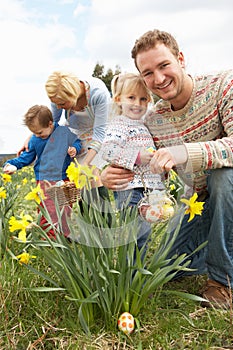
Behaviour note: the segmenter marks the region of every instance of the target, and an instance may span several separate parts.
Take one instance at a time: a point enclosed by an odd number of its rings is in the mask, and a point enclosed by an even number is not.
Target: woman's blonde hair
[[[111,88],[113,104],[111,115],[112,116],[116,114],[121,114],[122,112],[121,106],[118,102],[121,95],[123,95],[128,94],[132,92],[136,92],[140,89],[144,89],[148,102],[152,102],[152,95],[150,91],[146,86],[143,79],[139,74],[130,73],[126,73],[122,74],[115,75],[112,80],[111,83]]]
[[[77,100],[81,93],[81,91],[80,80],[72,73],[70,73],[62,71],[55,71],[49,76],[45,86],[46,91],[49,98],[58,98],[65,102],[67,101],[71,102],[75,104]]]

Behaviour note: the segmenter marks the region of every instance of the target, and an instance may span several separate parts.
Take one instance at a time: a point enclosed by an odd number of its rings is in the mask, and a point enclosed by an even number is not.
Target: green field
[[[37,224],[38,215],[36,202],[25,200],[25,196],[35,185],[32,167],[28,167],[12,176],[10,182],[1,178],[0,189],[1,251],[0,270],[0,350],[66,349],[99,349],[103,350],[132,349],[191,349],[233,349],[233,310],[221,310],[201,308],[198,294],[207,276],[193,276],[171,281],[171,273],[178,270],[183,260],[177,260],[173,266],[168,268],[166,264],[166,227],[155,227],[145,258],[145,264],[141,263],[140,253],[134,261],[135,242],[120,247],[104,248],[99,241],[94,247],[67,241],[62,235],[55,242],[50,240]],[[27,228],[27,240],[24,244],[17,238],[19,231],[10,232],[9,221],[10,217],[21,218],[25,215],[30,215],[33,219],[33,224]],[[117,320],[122,311],[130,311],[135,317],[135,331],[130,335],[126,335],[117,329]],[[94,212],[85,212],[84,218],[90,231],[93,220],[100,226],[106,227],[101,216]],[[117,227],[120,221],[126,228],[133,215],[126,212],[124,218],[118,217],[113,219],[113,227]],[[17,256],[25,251],[33,257],[28,264],[21,264]],[[7,196],[1,194],[5,188]],[[78,216],[78,209],[74,206]]]

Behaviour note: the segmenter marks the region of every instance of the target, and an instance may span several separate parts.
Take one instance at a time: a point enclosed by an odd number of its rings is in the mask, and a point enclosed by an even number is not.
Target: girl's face
[[[138,120],[142,118],[142,117],[146,112],[148,105],[149,101],[148,97],[143,88],[140,88],[136,90],[138,91],[132,91],[126,94],[121,94],[121,95],[118,100],[118,101],[122,108],[122,114],[129,118],[134,120]]]

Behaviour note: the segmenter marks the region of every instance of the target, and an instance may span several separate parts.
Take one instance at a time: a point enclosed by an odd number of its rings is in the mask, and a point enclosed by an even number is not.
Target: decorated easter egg
[[[174,212],[174,207],[172,205],[168,204],[164,204],[162,208],[162,218],[165,220],[170,218],[173,217],[175,210]]]
[[[126,334],[129,334],[133,332],[134,328],[134,318],[130,313],[126,312],[125,312],[123,313],[122,313],[118,320],[118,326],[119,330],[120,330]]]
[[[156,222],[160,219],[162,214],[162,210],[160,209],[162,209],[160,205],[152,205],[147,209],[145,217],[146,221],[151,222],[151,223]]]

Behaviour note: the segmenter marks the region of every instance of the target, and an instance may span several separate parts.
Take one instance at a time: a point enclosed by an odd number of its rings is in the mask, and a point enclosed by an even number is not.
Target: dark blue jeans
[[[189,272],[180,271],[178,277],[182,275],[199,274],[207,273],[209,278],[228,286],[228,276],[233,289],[233,168],[222,168],[208,171],[207,183],[209,195],[205,200],[204,210],[201,216],[197,215],[192,221],[187,222],[189,215],[185,215],[179,233],[172,249],[169,254],[170,257],[176,253],[180,254],[185,253],[190,254],[203,242],[208,241],[207,245],[193,256],[189,267],[196,269],[193,273]]]
[[[124,209],[126,206],[127,202],[127,206],[131,206],[133,207],[138,205],[139,201],[143,198],[143,194],[145,190],[144,188],[137,188],[133,189],[120,191],[114,191],[114,195],[116,202],[117,209]],[[140,216],[138,216],[135,223],[135,227],[138,229],[137,244],[137,245],[140,251],[142,247],[143,247],[151,233],[151,225],[147,222],[143,220]]]

